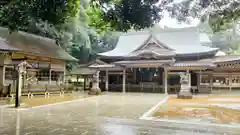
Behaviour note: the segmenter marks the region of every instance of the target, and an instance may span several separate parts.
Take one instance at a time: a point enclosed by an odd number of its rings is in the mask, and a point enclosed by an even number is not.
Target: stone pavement
[[[239,135],[240,131],[237,129],[210,127],[199,125],[190,125],[165,122],[154,122],[141,120],[137,119],[145,112],[155,105],[164,98],[164,95],[158,94],[137,94],[139,93],[131,94],[129,93],[124,95],[111,93],[106,95],[87,99],[83,101],[75,101],[68,103],[23,110],[18,110],[11,108],[0,108],[0,135],[72,135],[220,135]]]
[[[6,100],[0,99],[0,106],[8,104],[6,102]]]

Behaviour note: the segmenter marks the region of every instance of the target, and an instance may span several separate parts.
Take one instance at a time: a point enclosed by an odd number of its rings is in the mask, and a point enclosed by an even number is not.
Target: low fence
[[[126,92],[137,92],[154,93],[163,93],[165,92],[165,88],[164,85],[160,85],[155,83],[142,83],[140,84],[126,84]],[[211,91],[210,85],[203,85],[199,87],[199,90],[197,86],[193,86],[191,87],[191,91],[194,93],[210,93]],[[109,84],[109,91],[118,92],[122,92],[122,84]],[[168,93],[178,93],[180,91],[181,85],[168,85]],[[213,90],[218,90],[215,88],[211,89]],[[102,87],[105,87],[105,85],[103,86],[102,84]],[[101,88],[104,89],[106,88]]]
[[[155,93],[164,93],[165,91],[165,87],[162,85],[151,83],[146,84],[142,83],[143,84],[126,84],[126,92],[138,92]],[[109,91],[122,92],[122,84],[109,84]],[[180,89],[180,85],[168,85],[168,93],[177,93]]]

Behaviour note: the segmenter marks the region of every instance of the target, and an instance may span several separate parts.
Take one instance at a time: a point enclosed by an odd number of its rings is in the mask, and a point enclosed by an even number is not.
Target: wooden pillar
[[[164,89],[166,96],[168,93],[168,71],[165,67],[164,70],[164,81],[163,79],[164,83]]]
[[[86,90],[86,76],[84,76],[84,86],[83,90]]]
[[[123,82],[122,87],[122,92],[125,93],[126,91],[126,69],[124,67],[123,72],[123,77],[122,82],[123,80],[122,84]]]
[[[133,68],[133,75],[134,83],[137,83],[136,78],[137,78],[136,74],[137,76],[136,72],[136,68]]]
[[[77,82],[76,87],[76,91],[78,91],[78,87],[79,85],[78,84],[79,78],[78,74],[76,78],[77,80],[76,84]]]
[[[63,76],[62,80],[63,78],[62,83],[65,84],[66,78],[66,64],[64,62],[64,67]]]
[[[233,76],[229,75],[229,88],[230,92],[232,89],[232,77]]]
[[[5,65],[4,67],[5,58],[4,54],[0,54],[0,85],[2,85],[3,86],[5,82]]]
[[[213,74],[211,72],[210,77],[210,92],[212,92],[213,86]]]
[[[4,86],[5,82],[5,66],[3,65],[1,66],[0,67],[0,85],[3,86]]]
[[[197,86],[198,92],[200,88],[201,76],[200,78],[200,73],[198,73],[197,76]]]
[[[106,70],[105,83],[105,87],[106,91],[108,91],[109,85],[109,79],[108,70]]]
[[[49,69],[49,84],[51,84],[52,80],[51,75],[52,77],[52,71],[53,70]]]

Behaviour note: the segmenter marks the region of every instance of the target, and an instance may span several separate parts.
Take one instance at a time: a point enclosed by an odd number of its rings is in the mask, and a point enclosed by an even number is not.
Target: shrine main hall
[[[128,32],[121,35],[115,48],[111,51],[100,53],[98,55],[98,61],[102,61],[99,63],[95,63],[89,66],[97,71],[96,75],[98,79],[99,85],[102,91],[134,92],[170,93],[177,93],[180,89],[180,73],[185,72],[189,77],[189,86],[192,92],[205,93],[210,93],[213,91],[233,91],[240,90],[240,56],[227,55],[218,48],[211,47],[213,43],[209,39],[204,33],[200,33],[197,27],[189,27],[187,28],[174,28],[152,29],[138,31]],[[205,44],[202,40],[203,36],[205,39]]]

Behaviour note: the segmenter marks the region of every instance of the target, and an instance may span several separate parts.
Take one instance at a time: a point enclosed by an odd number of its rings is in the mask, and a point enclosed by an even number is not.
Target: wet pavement
[[[7,104],[6,100],[0,99],[0,106],[5,105]]]
[[[240,131],[239,129],[235,129],[220,127],[212,127],[201,125],[182,124],[167,122],[156,122],[141,120],[137,119],[164,98],[164,95],[158,94],[140,94],[136,93],[132,94],[129,93],[124,95],[120,94],[109,93],[109,94],[101,96],[85,99],[82,101],[75,101],[68,103],[29,109],[23,110],[18,110],[11,108],[0,108],[0,135],[72,135],[239,135]]]

